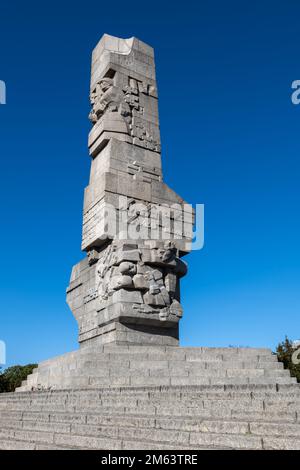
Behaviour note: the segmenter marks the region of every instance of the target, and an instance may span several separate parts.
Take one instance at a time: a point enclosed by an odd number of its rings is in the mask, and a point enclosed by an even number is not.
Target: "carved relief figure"
[[[124,94],[122,90],[118,87],[114,85],[113,79],[107,77],[102,79],[98,82],[94,91],[92,92],[90,97],[92,106],[92,110],[89,116],[90,120],[95,124],[106,112],[111,113],[118,112],[129,124],[131,120],[131,111],[129,106],[124,99]]]
[[[128,85],[124,86],[123,89],[115,85],[113,78],[105,77],[98,81],[90,96],[92,107],[89,118],[94,125],[104,116],[112,121],[117,117],[111,113],[118,113],[122,118],[126,124],[128,134],[132,136],[134,144],[156,151],[160,151],[160,144],[154,137],[148,123],[144,118],[144,109],[141,105],[140,100],[140,94],[149,95],[150,86],[132,78],[128,77]]]
[[[182,316],[182,308],[179,302],[178,282],[180,277],[185,276],[187,269],[186,264],[177,256],[176,249],[171,242],[167,242],[165,245],[160,242],[154,242],[150,248],[143,244],[139,244],[124,242],[112,242],[106,249],[103,256],[98,262],[97,266],[98,284],[98,291],[100,302],[106,307],[109,299],[117,290],[121,289],[140,292],[140,301],[138,304],[135,297],[133,302],[134,308],[141,312],[149,314],[159,314],[159,318],[163,321],[167,319],[169,315]]]

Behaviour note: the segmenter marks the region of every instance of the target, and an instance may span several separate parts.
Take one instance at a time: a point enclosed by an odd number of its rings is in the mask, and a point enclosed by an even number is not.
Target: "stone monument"
[[[79,342],[81,346],[93,343],[104,344],[155,344],[178,345],[178,324],[183,312],[180,302],[180,278],[186,274],[186,264],[181,258],[190,251],[193,217],[192,207],[185,202],[163,182],[158,107],[158,98],[153,49],[136,38],[124,39],[104,35],[92,54],[92,67],[90,93],[91,105],[90,119],[93,126],[90,132],[88,142],[91,164],[90,180],[84,195],[82,248],[86,253],[86,258],[73,268],[70,285],[67,291],[67,301],[79,325]]]
[[[66,297],[79,326],[80,349],[42,362],[13,394],[0,394],[0,449],[37,450],[43,449],[172,450],[219,449],[300,449],[300,433],[299,414],[300,392],[299,385],[270,350],[262,348],[196,348],[178,347],[178,326],[182,313],[179,284],[187,269],[182,257],[191,250],[193,210],[162,181],[156,81],[152,48],[134,38],[126,40],[104,35],[93,52],[90,118],[93,126],[90,133],[91,176],[84,198],[83,234],[82,247],[87,256],[73,268]]]

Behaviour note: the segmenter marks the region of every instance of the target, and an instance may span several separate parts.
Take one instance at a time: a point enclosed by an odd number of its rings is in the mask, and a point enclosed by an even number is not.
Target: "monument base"
[[[172,346],[179,346],[179,330],[178,325],[173,328],[165,328],[151,325],[131,323],[112,322],[91,332],[91,338],[87,338],[86,335],[84,341],[80,342],[80,347],[82,348],[100,345],[141,345]]]
[[[196,450],[267,450],[300,450],[300,425],[296,415],[299,410],[300,391],[298,386],[294,385],[203,386],[193,387],[180,386],[174,387],[129,387],[82,389],[0,394],[0,449],[11,450],[113,450],[168,450],[177,453],[179,449],[191,454]]]
[[[300,387],[270,350],[245,348],[191,348],[155,346],[107,346],[93,345],[41,363],[18,391],[23,393],[0,394],[0,449],[54,450],[59,449],[130,450],[147,449],[151,450],[240,449],[248,450],[278,449],[293,450],[300,449],[300,424],[298,419],[300,396]]]
[[[38,367],[27,379],[17,391],[68,389],[76,387],[93,388],[99,386],[172,386],[183,385],[187,386],[210,385],[259,385],[294,384],[296,379],[290,377],[289,370],[283,370],[283,365],[277,361],[277,357],[269,350],[265,349],[239,348],[191,348],[150,345],[101,345],[94,342],[73,352],[40,363]]]

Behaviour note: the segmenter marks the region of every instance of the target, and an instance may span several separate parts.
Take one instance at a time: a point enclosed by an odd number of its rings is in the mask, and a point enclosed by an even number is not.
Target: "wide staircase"
[[[151,450],[220,449],[300,449],[300,387],[269,350],[244,348],[194,348],[123,346],[106,346],[96,350],[86,348],[42,363],[15,394],[0,394],[0,449],[147,449]]]

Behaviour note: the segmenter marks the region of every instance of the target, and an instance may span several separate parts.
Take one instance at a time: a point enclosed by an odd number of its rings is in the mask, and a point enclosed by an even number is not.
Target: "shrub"
[[[22,381],[26,379],[28,375],[32,373],[32,372],[37,366],[37,364],[29,364],[24,366],[17,365],[12,367],[7,368],[5,371],[0,374],[0,393],[8,392],[12,392],[21,385]]]
[[[292,341],[287,338],[289,337],[286,337],[284,341],[277,346],[276,351],[278,359],[278,360],[284,364],[284,368],[290,370],[292,376],[297,378],[297,381],[300,382],[300,364],[297,365],[292,363],[292,356],[295,351],[295,349],[293,346]]]

